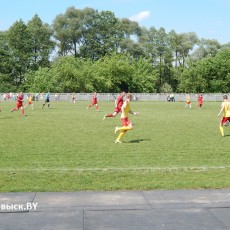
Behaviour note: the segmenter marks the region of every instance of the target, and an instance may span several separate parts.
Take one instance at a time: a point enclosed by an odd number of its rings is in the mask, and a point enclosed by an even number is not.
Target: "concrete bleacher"
[[[0,209],[0,229],[3,230],[98,230],[189,230],[230,230],[230,190],[226,189],[208,190],[201,189],[199,190],[175,190],[129,191],[119,191],[95,192],[91,191],[73,192],[48,192],[14,193],[0,193],[0,207],[8,207],[8,209]]]

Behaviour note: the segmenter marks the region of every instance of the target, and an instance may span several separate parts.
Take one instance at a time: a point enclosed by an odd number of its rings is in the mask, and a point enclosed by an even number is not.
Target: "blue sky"
[[[167,33],[173,29],[178,33],[189,32],[195,32],[199,38],[216,39],[222,44],[230,42],[230,15],[229,11],[230,7],[230,0],[0,0],[0,31],[6,30],[15,22],[21,18],[26,23],[37,13],[43,22],[51,24],[57,15],[65,12],[68,7],[74,6],[75,8],[82,9],[86,7],[90,7],[100,11],[107,10],[114,12],[117,18],[127,18],[138,21],[139,25],[144,26],[148,28],[152,26],[158,29],[161,27],[165,28]]]

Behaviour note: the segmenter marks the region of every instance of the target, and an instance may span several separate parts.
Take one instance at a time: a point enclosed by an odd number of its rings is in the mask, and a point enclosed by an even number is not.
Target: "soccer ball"
[[[229,121],[226,121],[224,125],[226,127],[228,127],[230,123]]]

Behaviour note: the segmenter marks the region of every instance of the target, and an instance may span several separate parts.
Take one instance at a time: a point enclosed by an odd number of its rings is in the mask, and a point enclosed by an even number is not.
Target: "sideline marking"
[[[230,166],[201,166],[199,167],[168,167],[170,168],[153,167],[127,168],[82,168],[44,168],[24,169],[19,169],[15,168],[11,169],[5,169],[1,168],[0,171],[1,172],[29,172],[54,171],[75,171],[79,172],[96,171],[115,171],[119,172],[119,171],[123,172],[130,171],[206,171],[218,169],[230,169]]]

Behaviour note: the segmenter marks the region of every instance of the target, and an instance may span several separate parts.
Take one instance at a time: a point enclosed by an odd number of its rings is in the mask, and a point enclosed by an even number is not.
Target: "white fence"
[[[169,94],[163,93],[159,94],[155,93],[147,93],[145,94],[133,93],[134,97],[134,100],[141,101],[167,101],[167,96],[168,98]],[[50,100],[53,101],[70,101],[72,96],[72,94],[62,93],[56,94],[51,92],[50,96]],[[206,101],[222,101],[223,99],[223,93],[217,93],[215,94],[203,94],[203,100]],[[115,99],[119,94],[105,93],[98,93],[98,100],[101,101],[114,101]],[[92,96],[92,93],[76,93],[76,100],[83,101],[87,101],[91,100]],[[1,93],[0,96],[1,101],[15,100],[16,96],[16,94],[5,94]],[[186,99],[186,95],[188,94],[174,94],[175,101],[185,101]],[[43,101],[45,96],[45,94],[36,94],[36,93],[32,95],[34,95],[34,99],[38,101]],[[191,101],[197,101],[198,94],[189,94],[190,96]],[[27,95],[27,93],[23,94]],[[26,96],[25,97],[24,99],[26,99]]]

